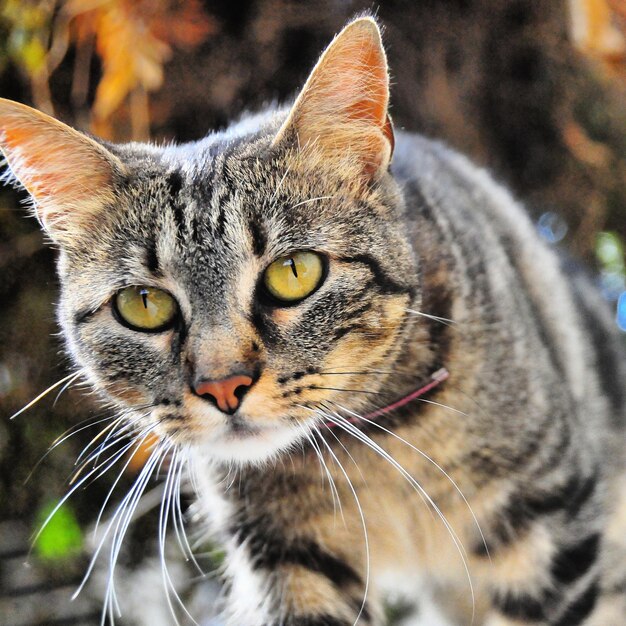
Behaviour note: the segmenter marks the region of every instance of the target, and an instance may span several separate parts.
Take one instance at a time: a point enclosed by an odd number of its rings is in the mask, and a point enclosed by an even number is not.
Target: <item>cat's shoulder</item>
[[[537,242],[536,230],[525,207],[497,177],[485,166],[474,162],[457,150],[441,141],[432,139],[413,132],[397,131],[394,158],[392,162],[391,173],[404,190],[405,198],[410,206],[414,200],[437,208],[440,213],[469,225],[475,222],[478,228],[485,218],[502,233],[509,231],[517,239],[522,238],[532,242]]]

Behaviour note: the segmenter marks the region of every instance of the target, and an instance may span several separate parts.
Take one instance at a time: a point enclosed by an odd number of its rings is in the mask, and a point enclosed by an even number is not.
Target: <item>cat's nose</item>
[[[254,380],[249,376],[245,375],[236,375],[220,380],[201,380],[194,384],[193,389],[197,395],[210,401],[218,407],[222,412],[232,415],[237,409],[241,401],[252,385]]]

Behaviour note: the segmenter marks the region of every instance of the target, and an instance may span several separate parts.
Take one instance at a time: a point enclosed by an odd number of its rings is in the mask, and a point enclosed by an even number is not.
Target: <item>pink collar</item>
[[[431,375],[428,383],[416,390],[388,405],[360,417],[359,416],[343,417],[351,423],[357,423],[361,421],[371,420],[388,413],[407,404],[420,397],[443,382],[449,377],[449,373],[446,368],[440,368]],[[326,426],[331,427],[336,426],[334,422],[326,422]]]

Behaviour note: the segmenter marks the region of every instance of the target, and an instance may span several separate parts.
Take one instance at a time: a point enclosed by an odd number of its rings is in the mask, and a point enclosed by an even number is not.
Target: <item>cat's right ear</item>
[[[78,235],[88,229],[97,214],[106,206],[114,202],[114,182],[124,175],[124,167],[120,160],[94,140],[47,115],[22,104],[0,98],[0,149],[8,162],[9,170],[4,176],[5,182],[19,182],[31,195],[35,214],[52,240],[61,245],[71,245]]]
[[[274,140],[274,144],[293,141],[307,154],[317,154],[327,163],[344,170],[351,176],[367,180],[377,177],[387,169],[392,155],[394,142],[392,125],[388,114],[389,94],[389,79],[387,61],[378,25],[372,17],[361,17],[348,24],[334,39],[320,58]]]

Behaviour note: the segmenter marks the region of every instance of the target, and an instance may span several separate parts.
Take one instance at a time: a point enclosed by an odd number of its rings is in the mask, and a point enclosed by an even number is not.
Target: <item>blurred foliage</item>
[[[2,12],[2,17],[7,23],[9,27],[9,35],[6,41],[6,50],[3,56],[7,56],[20,65],[28,76],[34,77],[45,68],[47,55],[46,44],[50,19],[50,3],[36,3],[30,4],[14,0],[7,0]]]
[[[163,81],[163,66],[172,55],[172,47],[193,49],[215,30],[215,23],[204,11],[198,0],[6,0],[0,17],[9,33],[5,55],[14,61],[30,81],[35,106],[53,115],[54,109],[48,83],[50,76],[64,60],[71,48],[74,56],[71,90],[72,105],[78,113],[85,107],[92,78],[92,57],[96,55],[100,69],[90,115],[90,128],[100,136],[108,138],[117,137],[114,115],[123,116],[119,109],[125,105],[131,118],[133,139],[147,139],[149,134],[149,116],[147,94],[161,88]]]
[[[75,514],[70,505],[64,504],[56,508],[59,504],[54,500],[43,506],[38,513],[35,529],[36,540],[34,544],[35,551],[39,557],[45,561],[65,561],[81,552],[83,545],[83,535]]]
[[[624,323],[626,311],[623,307],[626,303],[626,273],[625,250],[622,238],[614,232],[601,232],[597,234],[596,245],[596,254],[599,264],[599,283],[604,296],[612,305],[616,306],[616,317],[617,323],[621,330],[626,331],[626,323]]]
[[[616,73],[623,74],[626,55],[626,41],[624,37],[624,22],[626,18],[626,6],[622,0],[571,0],[570,4],[572,27],[571,25],[572,38],[577,46],[586,53],[595,57]]]

